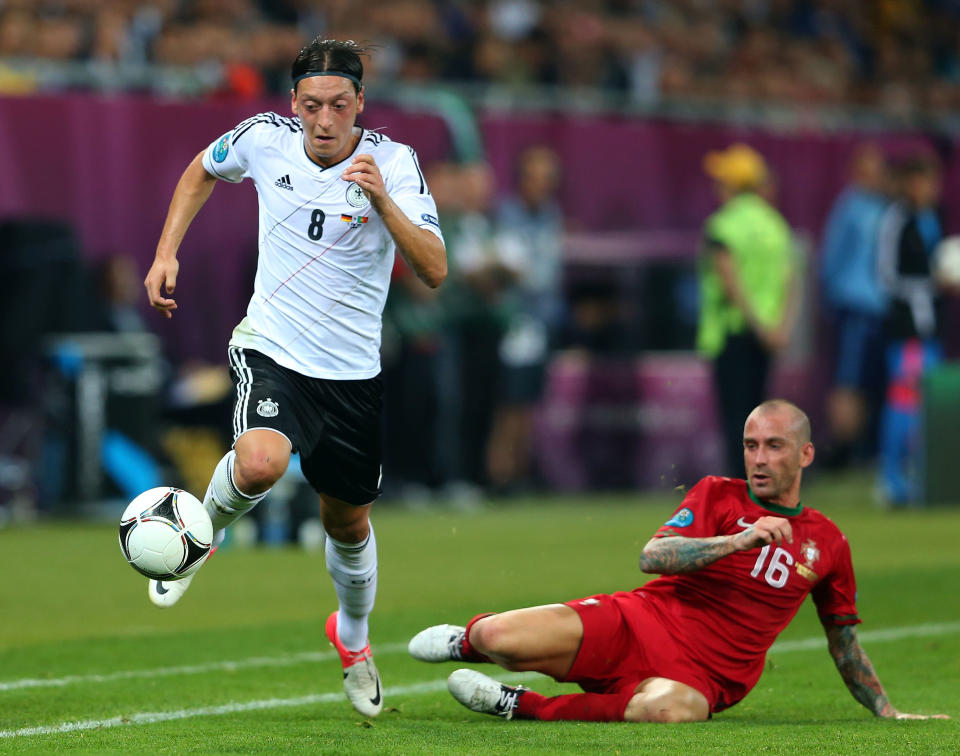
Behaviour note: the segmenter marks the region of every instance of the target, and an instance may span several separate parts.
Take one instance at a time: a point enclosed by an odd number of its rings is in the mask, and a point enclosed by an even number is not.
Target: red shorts
[[[584,636],[572,668],[563,682],[572,682],[589,692],[625,692],[649,677],[660,677],[679,682],[694,688],[704,694],[713,712],[723,692],[706,670],[692,662],[682,646],[665,630],[656,606],[637,592],[619,592],[612,595],[602,594],[565,603],[580,615],[583,624]]]

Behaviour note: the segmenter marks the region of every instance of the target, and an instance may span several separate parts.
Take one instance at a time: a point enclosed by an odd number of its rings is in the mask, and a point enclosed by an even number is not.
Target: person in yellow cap
[[[712,362],[715,392],[723,436],[727,475],[736,475],[743,461],[742,418],[764,399],[772,356],[787,344],[794,320],[793,305],[794,266],[791,233],[787,222],[763,195],[770,176],[764,157],[745,144],[735,144],[722,151],[707,153],[703,163],[706,174],[713,179],[722,205],[706,220],[698,266],[700,313],[697,335],[697,351]]]

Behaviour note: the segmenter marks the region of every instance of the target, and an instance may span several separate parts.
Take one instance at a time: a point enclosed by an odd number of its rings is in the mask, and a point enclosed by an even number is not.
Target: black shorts
[[[380,495],[382,443],[381,435],[383,396],[381,376],[359,380],[331,380],[309,377],[279,365],[268,357],[254,350],[230,347],[228,351],[232,379],[236,388],[233,417],[233,443],[245,432],[254,429],[271,429],[284,435],[292,444],[292,451],[300,454],[302,472],[316,492],[360,506],[370,503]]]

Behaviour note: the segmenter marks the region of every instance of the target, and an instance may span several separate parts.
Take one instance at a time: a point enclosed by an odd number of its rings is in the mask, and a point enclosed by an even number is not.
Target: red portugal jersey
[[[760,502],[752,496],[745,480],[710,476],[700,481],[688,494],[671,519],[656,532],[655,537],[708,537],[738,533],[762,516],[781,516],[790,520],[794,543],[772,544],[751,550],[733,553],[693,573],[661,576],[635,590],[655,605],[668,632],[689,651],[690,659],[710,674],[730,695],[726,706],[745,696],[760,677],[767,650],[795,615],[808,593],[812,595],[823,624],[859,624],[855,603],[856,587],[848,542],[836,525],[820,512],[801,506],[790,509]]]

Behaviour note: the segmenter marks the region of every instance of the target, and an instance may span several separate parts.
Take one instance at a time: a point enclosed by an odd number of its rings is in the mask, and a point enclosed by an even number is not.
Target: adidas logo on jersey
[[[280,177],[280,178],[275,181],[275,186],[288,190],[292,191],[293,187],[290,179],[289,174]]]

